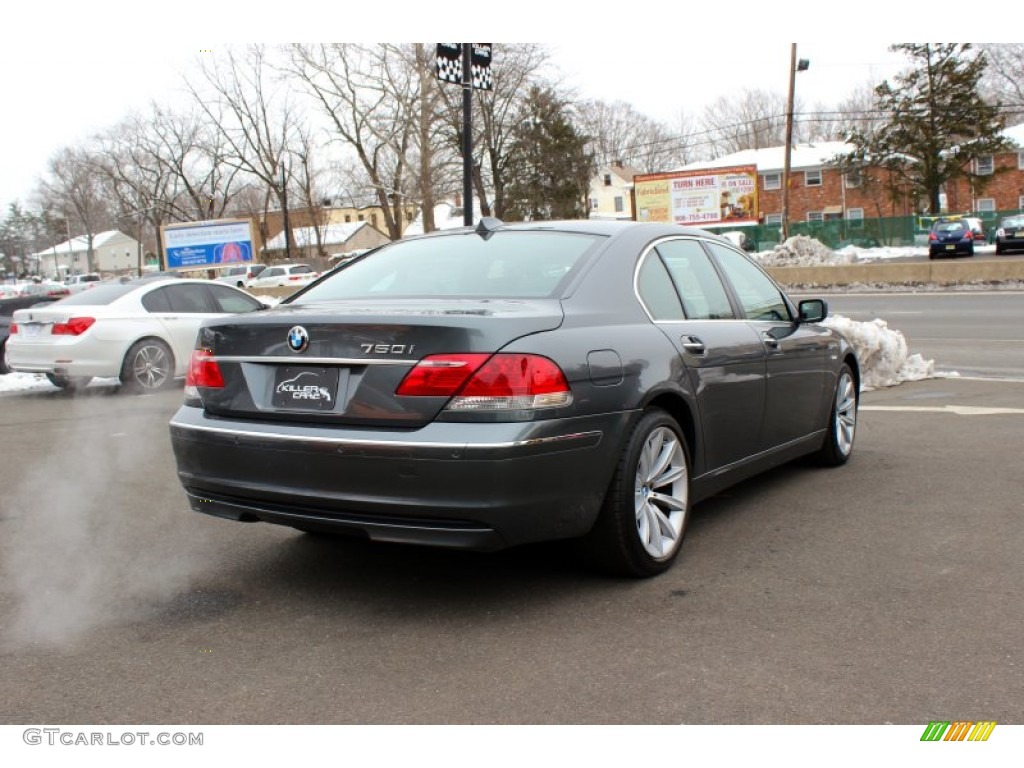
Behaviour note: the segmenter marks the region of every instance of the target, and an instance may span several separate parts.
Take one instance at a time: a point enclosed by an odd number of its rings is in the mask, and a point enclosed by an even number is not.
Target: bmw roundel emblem
[[[308,346],[309,342],[309,335],[305,328],[299,326],[295,326],[289,330],[287,338],[288,347],[295,353],[303,352]]]

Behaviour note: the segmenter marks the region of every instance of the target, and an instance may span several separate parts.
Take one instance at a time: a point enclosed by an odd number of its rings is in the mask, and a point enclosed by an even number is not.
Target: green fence
[[[921,216],[902,217],[851,219],[839,219],[816,222],[794,222],[790,224],[790,236],[803,235],[816,239],[829,247],[837,250],[851,244],[860,247],[884,247],[927,246],[927,237],[935,217]],[[777,225],[762,225],[751,227],[744,227],[742,231],[758,251],[769,250],[781,241],[781,228]],[[960,215],[981,218],[989,241],[993,243],[994,233],[1003,217],[1022,214],[1019,209],[1005,211],[965,213]]]

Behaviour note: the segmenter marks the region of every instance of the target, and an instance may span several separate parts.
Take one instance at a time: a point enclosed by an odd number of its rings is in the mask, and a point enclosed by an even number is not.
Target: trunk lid
[[[208,322],[199,333],[199,345],[212,351],[224,379],[224,388],[201,388],[204,407],[212,415],[297,422],[416,428],[433,420],[449,399],[445,397],[401,397],[394,394],[402,380],[417,362],[428,355],[451,353],[493,353],[522,336],[558,328],[564,318],[559,301],[552,299],[393,299],[376,301],[346,300],[279,306],[269,311]]]

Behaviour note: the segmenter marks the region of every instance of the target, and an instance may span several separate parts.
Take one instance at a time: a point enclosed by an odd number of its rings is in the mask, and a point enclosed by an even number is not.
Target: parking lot
[[[554,544],[483,555],[401,547],[316,537],[277,527],[231,523],[190,513],[174,474],[166,424],[181,398],[181,389],[130,399],[98,386],[75,398],[61,392],[29,392],[0,397],[0,434],[8,448],[0,474],[5,502],[0,527],[4,567],[0,591],[4,685],[0,722],[247,723],[925,723],[939,716],[1021,722],[1024,676],[1018,657],[1024,502],[1010,457],[1024,453],[1024,382],[935,379],[865,394],[855,457],[845,469],[823,470],[794,463],[698,505],[680,561],[668,574],[648,581],[620,581],[592,574],[576,563],[570,546]]]

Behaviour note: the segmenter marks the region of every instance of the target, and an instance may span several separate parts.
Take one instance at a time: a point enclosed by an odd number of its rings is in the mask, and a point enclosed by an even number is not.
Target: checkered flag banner
[[[436,48],[436,76],[440,81],[461,84],[463,75],[462,58],[462,43],[437,43]],[[471,55],[471,81],[473,89],[492,90],[493,84],[493,79],[491,71],[492,44],[477,44],[472,44]]]
[[[440,81],[462,84],[462,43],[438,43],[436,47],[436,71],[437,77]]]
[[[473,89],[492,90],[493,81],[491,72],[492,44],[484,44],[474,43],[471,54],[471,67],[472,85]]]

